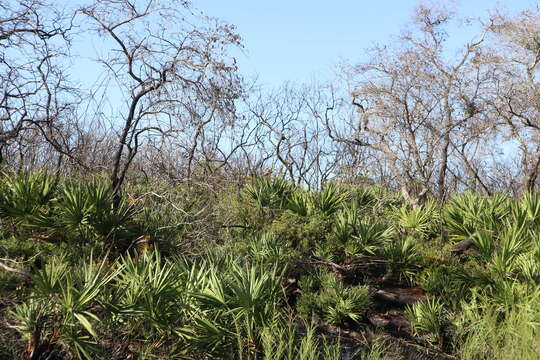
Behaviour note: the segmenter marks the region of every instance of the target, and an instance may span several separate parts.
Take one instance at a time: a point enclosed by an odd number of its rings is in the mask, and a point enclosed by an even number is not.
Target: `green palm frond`
[[[349,196],[347,192],[341,189],[337,185],[330,183],[321,191],[313,196],[313,203],[314,209],[322,214],[327,215],[332,215],[342,208],[344,206],[345,202]]]
[[[289,183],[277,178],[257,177],[250,183],[243,187],[243,193],[247,198],[254,202],[258,208],[280,209],[284,207],[295,188]]]
[[[106,236],[115,230],[121,227],[133,217],[137,211],[134,205],[129,204],[125,199],[121,199],[115,203],[114,195],[108,184],[98,180],[94,180],[87,183],[68,182],[64,184],[61,195],[58,200],[58,212],[57,216],[59,224],[64,228],[86,239],[95,236]]]
[[[9,217],[24,225],[32,225],[27,219],[37,215],[43,214],[44,208],[54,198],[55,192],[55,183],[53,177],[44,172],[27,172],[20,174],[5,174],[0,182],[0,217]]]
[[[440,232],[440,214],[438,206],[434,200],[430,200],[418,208],[411,208],[405,204],[396,210],[397,219],[400,226],[407,232],[423,237]]]
[[[500,194],[496,194],[489,198],[469,193],[462,193],[453,197],[444,209],[443,218],[446,227],[449,232],[451,237],[457,240],[462,240],[471,237],[476,231],[485,230],[495,232],[504,225],[504,220],[510,212],[511,207],[510,202],[506,195]]]
[[[313,196],[310,192],[301,190],[302,189],[296,189],[291,195],[287,202],[285,206],[288,210],[300,216],[308,216],[313,214],[315,209],[314,207]]]
[[[359,219],[359,214],[358,210],[356,206],[346,207],[342,210],[336,214],[333,228],[333,232],[340,243],[345,244],[355,233],[358,225]]]
[[[437,300],[433,299],[429,299],[425,300],[422,300],[415,303],[411,306],[406,307],[405,311],[405,315],[411,323],[411,327],[417,335],[428,335],[431,341],[437,343],[441,342],[441,332],[445,322],[445,314],[443,304]]]
[[[368,219],[356,223],[353,230],[353,235],[345,245],[345,251],[350,256],[373,255],[383,248],[388,241],[392,238],[395,232],[393,227],[378,223]]]

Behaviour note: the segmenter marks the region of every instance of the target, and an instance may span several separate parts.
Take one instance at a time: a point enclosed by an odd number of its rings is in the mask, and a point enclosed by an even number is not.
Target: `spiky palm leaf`
[[[397,219],[399,224],[405,231],[421,237],[425,237],[431,234],[435,234],[439,232],[440,220],[440,215],[438,206],[434,200],[430,200],[418,208],[411,208],[405,204],[396,210]]]
[[[390,226],[373,221],[369,219],[365,219],[356,223],[353,230],[353,235],[346,244],[345,249],[346,253],[350,256],[373,255],[383,248],[387,242],[391,239],[394,234],[394,228]]]
[[[313,205],[315,210],[325,215],[332,215],[343,207],[348,196],[347,192],[340,189],[336,184],[330,183],[321,191],[313,196]]]
[[[300,216],[305,216],[312,215],[314,211],[313,195],[309,192],[298,189],[296,189],[289,198],[285,206],[288,210]]]
[[[244,195],[249,199],[254,202],[258,208],[280,209],[284,207],[292,193],[294,188],[290,183],[276,178],[259,177],[254,179],[251,183],[246,185],[242,190]]]
[[[433,299],[428,299],[426,300],[422,300],[415,303],[411,306],[406,307],[405,311],[405,315],[409,320],[411,324],[411,327],[416,334],[420,335],[424,334],[429,336],[430,340],[438,344],[441,340],[441,333],[445,320],[445,316],[443,304],[437,300]]]
[[[54,197],[55,193],[55,184],[52,176],[43,172],[27,172],[20,174],[5,174],[0,181],[0,216],[13,218],[17,222],[25,226],[32,226],[34,217],[42,217],[44,224],[50,226],[50,219],[46,212],[46,207]]]

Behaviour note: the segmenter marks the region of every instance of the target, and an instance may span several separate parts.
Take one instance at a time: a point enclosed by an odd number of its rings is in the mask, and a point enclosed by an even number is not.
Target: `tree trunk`
[[[438,184],[438,194],[439,200],[443,201],[445,197],[446,193],[446,174],[448,166],[448,151],[450,143],[450,133],[446,132],[442,146],[441,153],[441,164],[439,173]]]

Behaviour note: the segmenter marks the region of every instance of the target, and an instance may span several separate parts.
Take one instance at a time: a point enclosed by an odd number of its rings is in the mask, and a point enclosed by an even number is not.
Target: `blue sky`
[[[330,79],[336,70],[336,64],[342,60],[359,61],[363,58],[365,49],[376,43],[386,43],[399,33],[409,19],[418,2],[414,0],[336,0],[332,1],[314,0],[274,0],[270,1],[252,0],[199,0],[192,3],[207,15],[217,17],[236,25],[245,45],[245,54],[239,54],[238,59],[243,73],[248,76],[258,75],[259,80],[262,84],[277,85],[285,81],[309,81],[313,79]],[[470,0],[466,1],[440,0],[454,5],[459,14],[470,17],[487,17],[489,9],[499,6],[513,12],[523,10],[539,2],[528,0]],[[451,30],[455,39],[466,41],[476,33],[475,29],[455,25]]]
[[[238,33],[243,37],[244,51],[232,51],[238,61],[241,73],[247,78],[258,78],[258,84],[269,87],[276,87],[285,82],[306,83],[331,80],[337,75],[339,62],[355,63],[366,59],[365,50],[377,43],[388,44],[409,23],[413,10],[420,3],[416,0],[336,0],[332,1],[314,0],[274,0],[270,1],[252,0],[192,0],[192,5],[206,15],[219,18],[226,22],[236,24]],[[83,35],[75,44],[74,53],[80,56],[73,61],[70,71],[75,81],[80,82],[84,88],[92,88],[104,78],[104,67],[94,62],[98,55],[108,51],[109,47],[104,45],[103,39],[87,38]],[[538,4],[540,0],[438,0],[444,3],[453,4],[460,15],[476,18],[488,16],[489,10],[498,7],[513,12],[524,10]],[[469,41],[479,33],[478,29],[454,24],[450,30],[453,45]],[[114,91],[115,83],[109,83],[108,97],[110,106],[116,108],[123,94]],[[110,45],[116,45],[109,40]]]

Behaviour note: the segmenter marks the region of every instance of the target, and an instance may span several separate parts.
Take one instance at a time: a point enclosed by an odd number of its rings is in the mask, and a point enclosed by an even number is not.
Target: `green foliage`
[[[2,191],[0,198],[0,214],[27,229],[41,233],[43,238],[56,240],[60,239],[81,242],[113,236],[120,230],[132,219],[136,212],[136,208],[124,199],[115,200],[108,184],[96,179],[88,182],[65,181],[56,187],[52,178],[45,173],[26,173],[3,178],[1,183]]]
[[[234,194],[228,192],[229,189],[223,189],[223,193],[216,194],[209,192],[201,186],[189,185],[179,185],[169,189],[158,183],[152,185],[151,191],[147,188],[128,187],[127,191],[131,190],[135,192],[126,194],[126,203],[131,205],[136,210],[133,217],[119,230],[122,235],[131,239],[141,235],[146,235],[155,242],[159,242],[160,248],[163,254],[173,254],[184,250],[183,246],[188,247],[190,251],[200,251],[196,248],[198,244],[204,245],[207,235],[214,235],[215,230],[207,230],[209,221],[237,224],[236,219],[217,219],[218,205],[214,196],[222,197],[225,193],[229,197],[223,198],[223,203],[230,207],[235,206],[233,202]],[[239,208],[234,208],[232,212],[230,208],[226,210],[228,216],[235,216]],[[248,213],[256,213],[250,209],[243,209]],[[246,221],[239,221],[238,224],[244,224]]]
[[[213,353],[222,354],[226,346],[223,342],[234,336],[238,344],[240,354],[249,353],[253,344],[258,344],[261,340],[261,330],[270,324],[277,309],[277,305],[284,294],[280,284],[281,273],[275,266],[271,269],[259,266],[242,266],[232,262],[230,268],[225,274],[213,271],[209,273],[207,285],[201,291],[194,293],[200,310],[196,312],[196,320],[189,338],[199,350],[213,349]],[[229,329],[234,326],[232,332],[224,329]]]
[[[243,192],[247,199],[253,202],[261,210],[265,208],[272,210],[273,209],[282,209],[287,202],[293,190],[293,186],[291,184],[277,178],[257,177],[251,183],[246,185],[243,189]]]
[[[308,319],[315,314],[322,317],[325,321],[335,324],[342,324],[345,320],[359,321],[364,313],[372,304],[371,296],[368,291],[367,287],[359,286],[348,288],[344,286],[343,282],[331,273],[319,274],[318,273],[315,279],[304,279],[301,283],[303,294],[298,301],[297,310],[303,317]]]
[[[520,276],[526,282],[533,284],[540,284],[540,248],[537,246],[530,251],[526,253],[519,255],[516,260],[516,270]]]
[[[125,258],[121,260],[116,285],[117,292],[113,293],[115,311],[131,315],[137,315],[141,321],[131,321],[129,327],[138,328],[153,328],[162,332],[177,321],[178,315],[176,307],[181,306],[177,297],[177,285],[179,276],[172,264],[161,259],[159,252],[154,252],[150,254],[145,253],[140,259]]]
[[[437,235],[440,231],[440,215],[437,203],[431,200],[421,206],[413,209],[406,205],[402,205],[399,209],[396,209],[398,223],[405,232],[423,238],[429,235]]]
[[[359,219],[359,215],[358,210],[356,206],[347,207],[342,210],[336,214],[335,220],[333,228],[333,232],[337,239],[340,243],[345,244],[350,240],[355,233],[358,225]]]
[[[344,206],[345,202],[348,197],[348,193],[340,189],[337,185],[331,183],[326,185],[322,191],[313,195],[313,206],[315,210],[321,214],[328,216],[334,214]]]
[[[321,191],[317,193],[306,191],[299,189],[295,189],[286,200],[286,208],[290,211],[300,216],[309,216],[317,214],[324,216],[330,216],[334,214],[339,210],[343,208],[348,197],[348,193],[334,184],[330,183]]]
[[[422,288],[429,297],[404,309],[419,344],[429,342],[464,359],[490,359],[533,358],[539,348],[540,248],[538,244],[540,204],[537,194],[527,193],[515,201],[499,193],[491,197],[465,193],[456,195],[445,205],[431,200],[416,209],[405,205],[400,195],[378,187],[358,188],[332,183],[319,192],[302,189],[275,178],[255,178],[248,186],[226,186],[214,191],[193,184],[170,187],[163,183],[127,184],[123,197],[114,198],[107,184],[96,179],[89,181],[58,178],[56,186],[48,175],[37,173],[4,177],[0,184],[0,250],[7,264],[31,274],[29,281],[17,277],[15,273],[1,272],[0,285],[8,309],[0,319],[22,338],[0,348],[15,354],[15,348],[47,353],[49,357],[100,359],[115,357],[189,359],[219,358],[250,359],[339,359],[348,355],[362,359],[380,358],[393,350],[376,341],[355,350],[334,334],[362,333],[370,325],[366,315],[386,311],[373,300],[369,289],[404,287]],[[126,246],[140,235],[150,236],[153,245],[141,250]],[[462,254],[450,251],[454,242],[470,238],[472,246]]]
[[[55,184],[53,178],[45,172],[26,172],[21,174],[5,174],[0,181],[0,216],[5,217],[10,217],[24,224],[31,216],[39,214],[52,198],[55,193]]]
[[[300,189],[296,189],[291,195],[286,204],[286,209],[297,215],[302,216],[309,216],[313,214],[315,210],[313,201],[313,197],[311,193]]]
[[[69,353],[78,358],[93,359],[93,353],[100,351],[97,341],[98,336],[95,325],[101,321],[92,306],[97,304],[100,293],[111,280],[116,276],[117,272],[106,270],[104,261],[97,264],[90,259],[82,265],[78,271],[66,271],[66,264],[59,259],[50,263],[42,270],[37,272],[33,279],[36,284],[35,291],[27,301],[15,308],[12,316],[18,321],[14,327],[30,342],[40,341],[44,343],[57,344],[67,349]],[[32,344],[37,347],[41,344]]]
[[[517,259],[520,255],[528,250],[527,247],[529,240],[523,230],[523,228],[517,229],[509,224],[508,227],[501,237],[499,246],[492,259],[492,268],[499,276],[503,277],[514,270],[514,267]]]
[[[416,249],[417,246],[415,240],[409,237],[392,242],[383,248],[383,257],[387,260],[392,263],[400,263],[405,264],[414,262],[417,256]]]
[[[509,214],[510,208],[510,203],[506,196],[498,193],[491,198],[481,197],[477,195],[469,193],[462,193],[453,197],[445,208],[443,217],[446,227],[453,238],[457,240],[465,239],[470,237],[476,232],[480,230],[495,231],[500,228],[503,223],[504,218]]]
[[[291,360],[297,358],[297,345],[299,334],[297,333],[297,329],[291,319],[285,319],[281,317],[276,317],[265,327],[261,331],[261,343],[263,351],[263,359],[268,360],[278,359]]]
[[[105,236],[109,235],[123,225],[135,215],[135,207],[127,203],[127,201],[121,199],[115,202],[112,191],[108,185],[100,181],[95,180],[88,183],[67,183],[63,186],[61,194],[58,199],[57,223],[63,228],[86,239],[93,237]]]
[[[306,253],[314,249],[316,245],[325,241],[331,229],[331,219],[319,214],[307,217],[301,216],[293,213],[289,211],[285,211],[271,224],[270,229],[273,233],[292,247]]]
[[[31,264],[41,260],[40,252],[46,252],[51,249],[52,245],[45,243],[41,243],[30,241],[25,241],[25,239],[21,239],[13,235],[9,235],[4,238],[0,237],[0,252],[4,255],[8,255],[12,259],[28,262]]]
[[[471,300],[462,304],[462,311],[460,315],[454,322],[456,333],[454,340],[460,358],[468,360],[498,359],[502,360],[519,359],[535,359],[540,351],[539,330],[540,319],[539,292],[538,288],[516,290],[515,284],[513,290],[526,294],[519,302],[511,301],[515,304],[501,311],[500,302],[492,302],[491,296],[475,292]]]
[[[414,333],[427,335],[430,341],[440,344],[441,340],[441,332],[445,322],[446,321],[444,311],[443,304],[437,300],[433,299],[428,299],[419,301],[410,306],[405,309],[405,315],[411,323],[411,327]]]
[[[446,304],[455,307],[457,303],[466,297],[468,290],[468,283],[463,279],[462,272],[464,271],[453,266],[439,265],[423,270],[418,279],[418,285],[427,292],[438,297]]]
[[[290,249],[286,243],[283,240],[273,233],[269,232],[265,232],[259,235],[255,235],[251,236],[248,246],[248,255],[257,263],[273,264],[284,260],[290,253]]]
[[[471,239],[481,257],[485,262],[490,260],[495,248],[493,234],[492,232],[484,230],[479,231],[472,234]]]
[[[381,189],[376,188],[372,187],[364,187],[356,190],[352,192],[353,205],[361,209],[367,209],[371,208],[377,204],[384,197],[382,193]]]
[[[366,220],[360,221],[355,224],[352,237],[350,239],[347,243],[345,249],[346,254],[352,257],[364,255],[374,255],[384,248],[385,244],[387,244],[394,235],[394,229],[386,225],[375,222],[368,219]]]
[[[524,224],[528,226],[537,230],[540,225],[540,196],[536,193],[529,192],[525,192],[521,197],[517,203],[516,201],[512,207],[513,222],[519,225]]]

